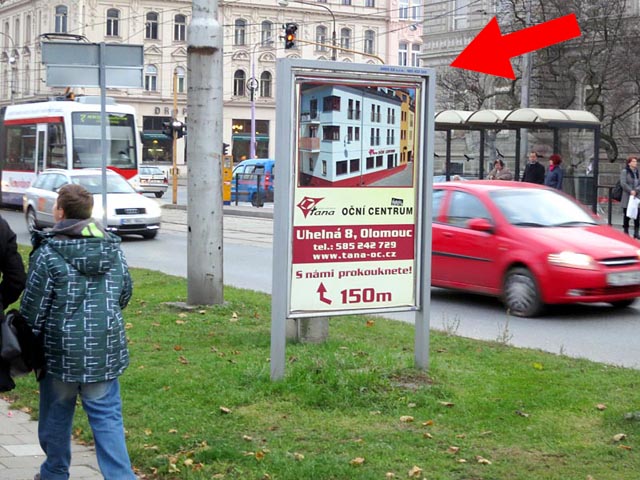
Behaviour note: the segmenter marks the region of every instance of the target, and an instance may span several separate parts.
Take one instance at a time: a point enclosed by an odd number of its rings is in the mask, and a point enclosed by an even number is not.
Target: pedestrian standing
[[[544,185],[555,188],[562,191],[563,175],[563,171],[560,165],[562,162],[561,156],[557,154],[554,154],[549,157],[549,168],[545,176],[544,181]]]
[[[621,200],[621,204],[623,208],[623,227],[624,233],[629,234],[629,228],[630,218],[626,215],[629,199],[633,197],[636,197],[640,187],[640,183],[638,167],[638,159],[634,156],[629,156],[627,159],[625,168],[621,171],[620,178],[620,183],[623,191]],[[634,219],[634,238],[639,239],[639,215],[636,215]]]
[[[529,159],[522,176],[521,181],[524,182],[539,184],[544,184],[545,174],[545,169],[543,165],[539,163],[538,158],[538,154],[534,151],[529,152]]]
[[[490,180],[506,180],[508,181],[513,180],[513,175],[511,171],[505,165],[504,161],[498,157],[494,163],[494,168],[490,172],[487,178]]]
[[[135,480],[126,446],[118,378],[128,366],[129,360],[122,309],[127,305],[132,293],[132,282],[118,237],[107,232],[92,219],[93,196],[80,185],[68,184],[60,188],[53,210],[54,226],[51,231],[37,237],[30,258],[27,287],[22,298],[21,312],[36,334],[43,334],[46,371],[40,382],[40,403],[38,431],[40,444],[46,455],[35,480],[68,479],[71,456],[71,434],[76,400],[79,395],[93,432],[98,463],[103,476],[108,480]]]
[[[17,248],[16,236],[4,218],[0,217],[0,271],[2,274],[2,279],[0,283],[0,316],[4,316],[4,309],[17,300],[25,287],[26,276],[23,262]],[[10,362],[0,358],[0,392],[10,391],[15,388],[15,384],[10,374]]]

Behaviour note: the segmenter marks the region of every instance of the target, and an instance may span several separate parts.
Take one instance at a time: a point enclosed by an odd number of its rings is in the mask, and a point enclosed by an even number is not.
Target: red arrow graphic
[[[510,62],[511,58],[575,38],[582,34],[575,14],[570,14],[565,16],[506,35],[502,35],[495,16],[450,65],[454,67],[511,79],[516,79]]]
[[[329,298],[325,297],[324,293],[325,294],[327,290],[323,283],[321,282],[317,290],[317,293],[319,293],[319,297],[320,301],[330,305],[332,302]]]

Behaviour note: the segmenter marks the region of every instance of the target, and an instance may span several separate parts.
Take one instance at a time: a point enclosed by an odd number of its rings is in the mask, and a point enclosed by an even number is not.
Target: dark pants
[[[626,208],[623,208],[623,228],[624,232],[628,234],[629,232],[629,228],[630,220],[631,220],[626,214]],[[634,237],[638,238],[639,234],[639,233],[640,211],[638,215],[633,219],[634,223]]]

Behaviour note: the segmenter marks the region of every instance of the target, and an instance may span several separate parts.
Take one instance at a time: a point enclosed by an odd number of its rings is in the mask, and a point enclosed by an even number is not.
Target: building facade
[[[219,4],[219,20],[224,26],[223,62],[224,68],[224,96],[223,141],[228,144],[236,162],[249,157],[253,106],[255,119],[256,157],[275,157],[275,111],[276,59],[282,57],[340,61],[366,63],[418,64],[422,30],[421,0],[363,0],[289,1],[287,5],[276,0],[221,0]],[[191,15],[192,2],[183,0],[115,1],[87,0],[5,0],[0,7],[0,105],[33,101],[64,93],[64,89],[46,87],[46,71],[41,62],[41,34],[62,33],[84,36],[90,42],[111,42],[144,45],[144,85],[142,89],[110,89],[107,94],[120,103],[132,105],[136,109],[144,143],[143,162],[170,164],[172,157],[172,141],[162,133],[163,124],[173,117],[174,97],[177,104],[176,118],[188,124],[187,99],[188,80],[187,63],[187,33]],[[299,25],[294,48],[284,49],[283,25],[287,23]],[[180,166],[187,161],[186,142],[182,138],[178,143],[177,159]],[[98,94],[97,89],[75,88],[74,94]],[[334,37],[338,49],[332,49]]]

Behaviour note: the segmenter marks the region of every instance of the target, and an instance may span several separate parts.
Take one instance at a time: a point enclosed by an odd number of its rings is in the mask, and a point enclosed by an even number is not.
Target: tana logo
[[[324,199],[324,197],[320,198],[306,197],[306,196],[296,205],[302,212],[305,218],[311,213],[315,211],[318,203]]]

